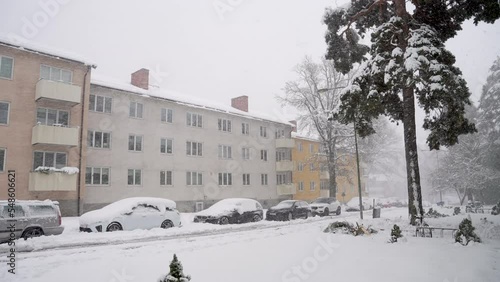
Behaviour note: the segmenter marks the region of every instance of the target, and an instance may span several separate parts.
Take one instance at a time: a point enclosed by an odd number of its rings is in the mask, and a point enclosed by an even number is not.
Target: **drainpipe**
[[[80,148],[79,157],[79,162],[78,167],[79,171],[77,179],[77,215],[80,216],[82,211],[81,202],[81,183],[82,167],[83,147],[84,117],[86,109],[85,100],[85,95],[87,82],[87,78],[92,68],[96,68],[96,65],[88,65],[87,70],[84,76],[84,83],[82,89],[82,93],[81,97],[82,103],[81,120],[80,125],[80,131],[79,144]]]

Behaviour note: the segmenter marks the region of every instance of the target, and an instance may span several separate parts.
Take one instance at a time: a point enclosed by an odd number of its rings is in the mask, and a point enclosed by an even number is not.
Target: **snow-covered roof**
[[[305,140],[307,141],[316,142],[320,143],[321,141],[315,136],[305,136],[299,133],[293,132],[292,133],[292,138]]]
[[[19,39],[18,37],[14,38],[10,37],[0,34],[0,45],[2,45],[37,54],[42,55],[49,56],[58,59],[63,59],[80,63],[96,68],[97,66],[95,63],[77,54],[71,52],[60,50],[24,39],[25,38]]]
[[[285,120],[280,119],[280,117],[271,115],[269,114],[252,111],[247,112],[239,110],[228,105],[221,104],[214,101],[188,95],[175,91],[153,88],[146,90],[135,86],[127,82],[125,82],[111,78],[92,74],[91,80],[91,84],[124,91],[134,94],[138,94],[144,97],[158,98],[191,107],[220,112],[233,115],[242,116],[248,118],[267,121],[294,126],[294,125]]]

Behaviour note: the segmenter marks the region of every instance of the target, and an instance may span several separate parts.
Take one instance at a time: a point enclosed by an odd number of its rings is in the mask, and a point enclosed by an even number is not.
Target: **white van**
[[[41,201],[16,201],[12,207],[7,200],[0,200],[0,243],[20,238],[28,239],[29,238],[45,235],[58,235],[62,233],[64,228],[61,224],[61,215],[58,202],[49,200]]]

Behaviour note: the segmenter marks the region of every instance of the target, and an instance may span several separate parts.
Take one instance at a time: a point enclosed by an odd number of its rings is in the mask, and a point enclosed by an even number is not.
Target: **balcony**
[[[329,179],[329,172],[327,171],[321,171],[320,174],[320,179],[325,180]]]
[[[276,171],[279,172],[293,171],[295,167],[295,162],[291,161],[277,161],[276,164]]]
[[[36,94],[35,99],[36,101],[45,100],[62,102],[68,106],[73,106],[81,103],[81,88],[82,87],[65,83],[41,79],[37,82],[36,87]]]
[[[37,191],[35,192],[44,191],[76,191],[77,187],[77,181],[78,173],[74,174],[70,174],[59,172],[49,173],[49,174],[38,172],[30,172],[29,177],[29,191]]]
[[[276,139],[276,148],[293,148],[295,147],[295,143],[294,139],[288,138],[280,138]]]
[[[292,195],[296,194],[296,188],[294,184],[279,184],[281,185],[277,185],[277,194],[281,196],[282,195]]]
[[[78,146],[78,140],[79,132],[78,128],[63,127],[57,126],[37,125],[32,128],[32,145],[39,144],[65,145],[68,146]]]
[[[317,153],[315,156],[318,161],[321,162],[327,162],[328,160],[327,154],[323,153]]]

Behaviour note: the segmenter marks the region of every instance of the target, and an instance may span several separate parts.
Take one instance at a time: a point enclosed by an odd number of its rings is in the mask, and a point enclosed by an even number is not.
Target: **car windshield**
[[[313,203],[330,203],[331,201],[330,199],[326,198],[320,198],[316,199]]]
[[[274,207],[278,209],[288,208],[292,207],[295,202],[296,201],[283,201],[281,202],[277,205]]]

